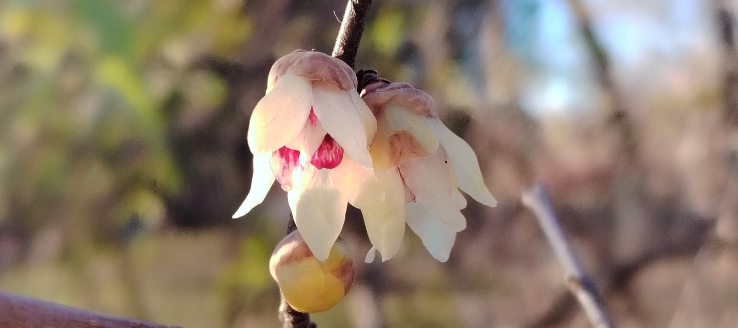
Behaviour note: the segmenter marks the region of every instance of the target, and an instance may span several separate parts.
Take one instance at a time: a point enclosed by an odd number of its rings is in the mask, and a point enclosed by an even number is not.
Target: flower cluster
[[[397,252],[403,238],[405,223],[419,236],[432,255],[441,262],[447,260],[457,232],[465,228],[467,222],[459,210],[467,206],[460,189],[482,204],[495,207],[496,202],[484,184],[476,157],[469,145],[451,131],[438,119],[432,97],[406,83],[391,83],[378,79],[365,86],[360,97],[357,91],[357,79],[351,68],[340,60],[318,52],[298,50],[277,60],[270,71],[267,92],[254,109],[248,130],[248,144],[254,156],[254,168],[251,190],[233,218],[243,216],[263,200],[275,180],[288,192],[289,204],[297,227],[309,248],[318,260],[326,259],[343,226],[346,208],[350,204],[361,210],[370,240],[375,247],[367,256],[367,261],[372,261],[376,249],[386,261]]]

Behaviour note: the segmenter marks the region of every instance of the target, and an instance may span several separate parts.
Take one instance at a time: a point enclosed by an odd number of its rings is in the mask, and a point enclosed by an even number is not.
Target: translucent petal
[[[356,91],[352,89],[350,90],[353,103],[357,109],[362,119],[367,137],[368,144],[371,145],[377,130],[377,123],[375,117],[370,109]]]
[[[373,246],[372,246],[365,256],[365,263],[371,263],[373,262],[376,255],[377,249]]]
[[[444,262],[448,260],[451,250],[455,241],[456,233],[448,227],[435,215],[420,203],[407,203],[407,223],[412,230],[420,237],[423,243],[433,257],[439,261]]]
[[[313,108],[317,117],[321,122],[326,131],[343,147],[345,152],[355,161],[360,164],[370,168],[372,164],[368,149],[367,137],[362,117],[359,113],[352,100],[351,93],[347,91],[336,90],[328,87],[320,83],[313,83]]]
[[[452,188],[451,193],[451,198],[453,202],[459,210],[463,209],[467,206],[467,202],[465,197],[460,193],[458,186],[458,182],[454,168],[452,162],[450,162],[447,155],[444,156],[444,160]]]
[[[385,169],[390,167],[390,150],[389,141],[384,131],[380,129],[378,129],[375,135],[374,141],[372,145],[370,154],[372,158],[373,166],[376,169]]]
[[[286,144],[286,147],[300,151],[299,163],[304,166],[308,163],[321,144],[327,132],[325,130],[322,125],[313,112],[311,112],[301,132]]]
[[[310,249],[318,260],[323,261],[327,259],[331,248],[339,235],[343,224],[347,205],[346,200],[332,182],[329,175],[329,170],[318,170],[310,165],[302,175],[300,181],[293,189],[288,192],[288,200],[297,227]]]
[[[265,153],[254,156],[253,161],[253,173],[250,191],[245,200],[236,212],[232,217],[237,218],[241,217],[246,214],[257,205],[263,201],[275,180],[270,164],[271,153]]]
[[[459,188],[468,194],[477,201],[485,205],[492,207],[496,206],[497,202],[491,194],[485,185],[479,165],[475,154],[471,147],[461,138],[456,135],[450,130],[438,119],[428,119],[429,125],[438,138],[453,165],[458,181]]]
[[[338,188],[349,203],[358,208],[365,205],[365,198],[378,198],[383,197],[383,191],[372,169],[364,167],[360,165],[344,154],[342,161],[336,168],[332,169],[329,173],[334,184]]]
[[[365,197],[361,207],[362,213],[368,236],[371,242],[377,249],[381,253],[383,262],[394,256],[400,247],[404,235],[405,225],[405,205],[404,188],[402,180],[396,168],[392,168],[376,172],[377,180],[369,180],[372,181],[378,181],[379,186],[366,189],[382,188],[383,192],[379,194],[384,197]]]
[[[448,226],[455,231],[460,231],[466,228],[466,221],[462,214],[458,211],[458,207],[452,198],[452,188],[453,188],[444,157],[443,151],[439,149],[434,155],[426,157],[410,159],[400,165],[399,168],[406,184],[410,190],[415,196],[415,200],[425,205],[428,209],[432,211]]]
[[[432,130],[428,127],[427,118],[418,114],[394,105],[389,105],[378,115],[378,129],[382,131],[387,138],[389,146],[389,166],[395,166],[411,158],[424,157],[433,154],[438,148],[439,142]]]
[[[301,132],[309,115],[312,101],[311,82],[305,79],[292,74],[285,74],[280,77],[273,88],[261,99],[254,109],[250,121],[247,139],[250,148],[253,154],[257,154],[265,152],[271,152],[282,147]]]

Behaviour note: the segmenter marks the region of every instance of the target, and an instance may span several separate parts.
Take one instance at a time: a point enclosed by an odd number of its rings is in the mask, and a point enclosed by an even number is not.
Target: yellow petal
[[[448,227],[431,211],[422,204],[418,203],[407,203],[407,222],[409,226],[421,239],[424,245],[435,259],[442,262],[446,262],[449,258],[450,252],[455,241],[456,232]]]
[[[277,81],[274,87],[257,104],[251,116],[247,138],[249,146],[253,154],[268,153],[278,149],[298,135],[303,128],[310,112],[312,100],[311,82],[305,79],[292,74],[284,74]]]
[[[376,169],[386,169],[391,167],[390,162],[390,147],[388,137],[382,129],[378,129],[375,135],[373,145],[372,143],[370,154],[372,159],[373,167]]]
[[[461,138],[456,135],[450,130],[438,119],[428,119],[429,125],[438,138],[453,165],[458,181],[458,185],[460,189],[482,204],[492,207],[496,206],[497,202],[491,194],[485,185],[479,165],[475,154],[471,147]]]
[[[440,148],[434,155],[426,157],[410,159],[400,165],[399,168],[406,185],[415,196],[416,202],[420,202],[433,212],[450,228],[455,231],[460,231],[466,228],[466,221],[452,198],[452,191],[453,185],[446,166],[445,157],[443,152]]]
[[[279,285],[281,291],[285,298],[291,306],[299,311],[308,313],[325,311],[331,308],[341,300],[345,294],[344,285],[341,280],[329,273],[324,271],[322,267],[322,263],[313,258],[281,267],[275,270],[275,277]]]
[[[239,218],[246,214],[257,205],[263,201],[275,180],[269,161],[271,154],[269,153],[263,153],[254,156],[253,161],[253,173],[250,191],[245,200],[233,216],[233,218]]]
[[[338,143],[351,158],[358,163],[369,168],[372,164],[368,149],[367,137],[362,117],[352,101],[351,93],[347,91],[336,90],[326,86],[321,83],[313,83],[313,108],[316,115],[325,129]]]
[[[330,179],[329,170],[317,170],[311,164],[300,177],[300,181],[293,189],[288,192],[288,201],[297,227],[310,249],[318,260],[325,261],[328,257],[330,250],[340,233],[344,220],[347,202]]]

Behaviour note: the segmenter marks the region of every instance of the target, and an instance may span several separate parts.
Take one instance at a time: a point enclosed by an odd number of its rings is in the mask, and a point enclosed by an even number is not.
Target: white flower
[[[377,181],[371,169],[372,163],[368,148],[376,131],[376,122],[371,112],[356,92],[357,79],[351,68],[340,60],[318,52],[298,50],[279,59],[271,68],[266,95],[259,102],[252,113],[248,134],[248,144],[254,156],[254,169],[251,189],[246,199],[233,217],[241,217],[263,201],[273,182],[277,180],[288,194],[288,199],[296,225],[315,257],[321,261],[326,259],[342,228],[348,201],[360,209],[373,205],[380,207],[381,199],[376,194],[366,192],[373,184],[366,181]]]
[[[385,191],[389,194],[404,194],[403,200],[406,204],[404,215],[391,217],[397,222],[383,222],[382,224],[394,227],[406,223],[419,236],[430,253],[440,261],[447,261],[457,233],[466,228],[466,220],[460,212],[466,205],[466,199],[459,193],[459,188],[481,203],[492,207],[496,205],[496,201],[485,186],[476,156],[470,146],[446,127],[437,116],[434,102],[430,96],[406,83],[392,83],[376,81],[365,88],[361,96],[377,118],[377,131],[371,151],[377,176],[392,176],[402,184],[386,184],[394,189]],[[372,240],[376,249],[385,257],[393,255],[396,249],[381,248]],[[373,249],[367,256],[367,261],[373,260]]]

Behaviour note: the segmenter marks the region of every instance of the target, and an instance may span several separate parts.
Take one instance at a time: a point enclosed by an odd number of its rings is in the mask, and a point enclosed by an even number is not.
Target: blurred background
[[[459,234],[448,263],[435,262],[409,228],[399,254],[386,263],[361,263],[369,246],[358,210],[349,210],[343,233],[356,259],[359,275],[349,295],[333,309],[310,317],[322,327],[589,327],[585,317],[564,283],[564,273],[531,213],[520,203],[520,193],[535,181],[546,183],[567,235],[602,293],[618,327],[738,327],[738,56],[734,42],[738,0],[375,0],[357,58],[357,69],[375,69],[389,80],[410,82],[435,97],[443,120],[475,148],[488,186],[500,203],[492,209],[470,201],[467,210],[468,228]],[[277,58],[299,48],[331,52],[346,3],[342,0],[125,0],[0,0],[0,289],[86,309],[185,327],[277,327],[278,288],[269,276],[268,261],[274,246],[284,235],[289,214],[285,193],[276,186],[263,205],[241,220],[229,218],[249,191],[252,158],[245,139],[249,115],[264,92],[269,68]]]

